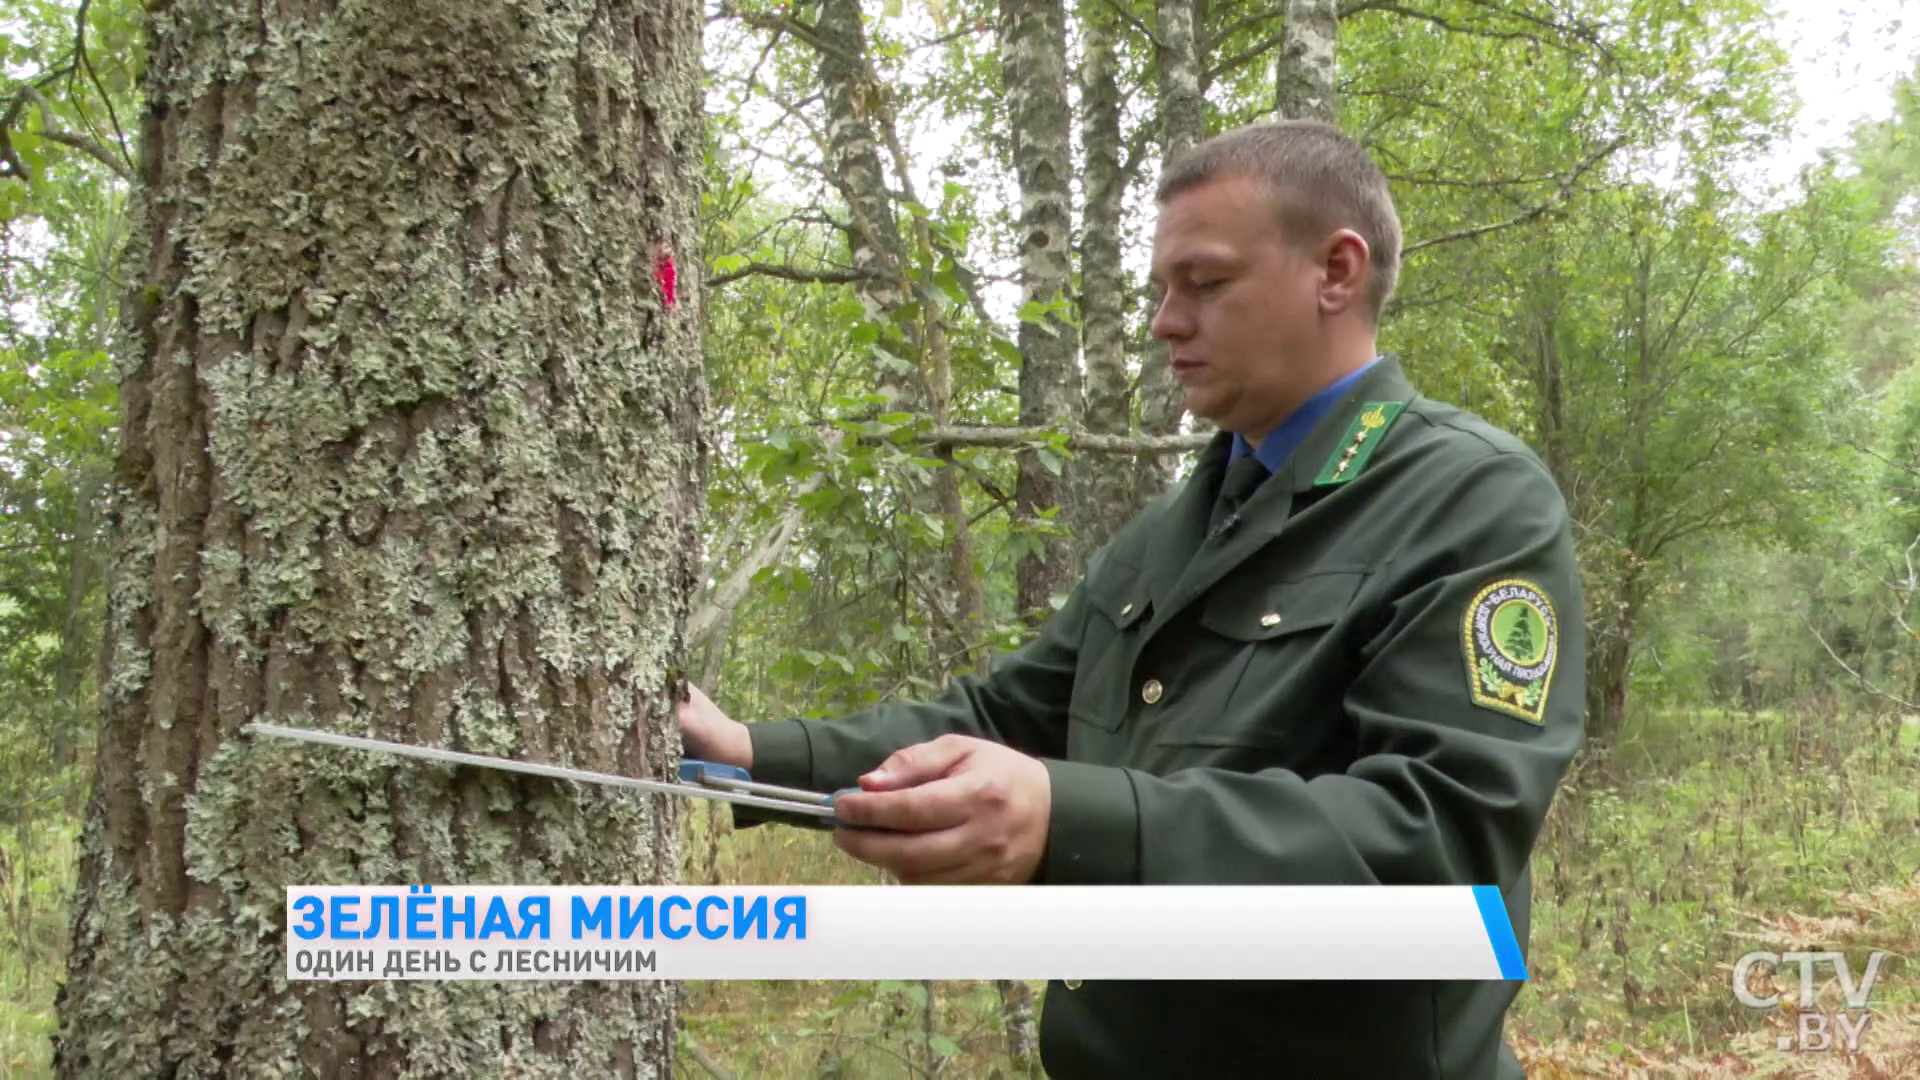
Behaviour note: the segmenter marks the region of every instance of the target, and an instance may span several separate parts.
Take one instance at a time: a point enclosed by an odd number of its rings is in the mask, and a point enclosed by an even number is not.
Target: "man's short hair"
[[[1272,190],[1282,233],[1290,241],[1310,244],[1338,228],[1350,228],[1367,242],[1372,269],[1365,302],[1376,323],[1396,283],[1403,240],[1401,228],[1386,178],[1364,149],[1329,124],[1303,120],[1283,120],[1246,125],[1203,141],[1168,165],[1160,181],[1156,197],[1161,204],[1178,194],[1225,175],[1242,174],[1265,182]]]

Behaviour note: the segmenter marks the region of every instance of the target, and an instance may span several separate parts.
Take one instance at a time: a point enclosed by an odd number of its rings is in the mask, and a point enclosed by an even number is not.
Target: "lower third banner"
[[[1527,975],[1506,908],[1493,887],[1072,886],[1064,887],[823,886],[795,888],[343,886],[296,886],[288,889],[287,977],[291,979],[720,979],[899,980],[1068,979],[1524,980]]]

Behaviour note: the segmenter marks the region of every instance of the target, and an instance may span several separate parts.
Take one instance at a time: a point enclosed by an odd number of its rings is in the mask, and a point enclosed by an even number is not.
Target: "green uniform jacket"
[[[1523,951],[1528,938],[1531,848],[1583,733],[1584,645],[1581,595],[1565,504],[1552,478],[1525,445],[1467,413],[1417,397],[1390,356],[1369,370],[1220,536],[1206,534],[1232,440],[1223,433],[1203,453],[1191,477],[1139,515],[1091,560],[1085,577],[1038,637],[981,677],[959,677],[932,703],[888,703],[839,720],[752,724],[755,779],[825,790],[847,787],[896,749],[952,732],[997,740],[1045,760],[1052,780],[1052,821],[1040,883],[1494,884],[1501,888]],[[1381,1078],[1516,1078],[1522,1074],[1500,1031],[1519,982],[1138,982],[1049,983],[1041,1028],[1043,1066],[1055,1077],[1218,1076]]]

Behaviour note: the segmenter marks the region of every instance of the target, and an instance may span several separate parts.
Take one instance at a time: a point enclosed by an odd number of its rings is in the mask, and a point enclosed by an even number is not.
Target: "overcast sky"
[[[1773,0],[1782,17],[1780,37],[1793,53],[1795,88],[1803,104],[1792,140],[1774,157],[1775,180],[1786,179],[1798,167],[1811,161],[1819,147],[1839,144],[1848,126],[1858,119],[1885,115],[1892,104],[1889,89],[1894,79],[1912,69],[1920,46],[1920,0]]]

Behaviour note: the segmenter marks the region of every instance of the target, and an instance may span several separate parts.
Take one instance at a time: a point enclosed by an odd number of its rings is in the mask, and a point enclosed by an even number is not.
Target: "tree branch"
[[[1264,55],[1280,44],[1283,38],[1284,33],[1277,33],[1267,37],[1255,45],[1207,69],[1206,74],[1207,79],[1214,80],[1240,66]]]
[[[825,473],[815,473],[795,494],[795,500],[777,525],[755,550],[749,554],[688,619],[685,632],[688,651],[696,652],[706,646],[710,637],[745,597],[755,576],[762,570],[778,562],[790,545],[802,522],[803,510],[796,500],[817,490],[824,483]]]
[[[1117,0],[1106,0],[1106,5],[1111,12],[1119,17],[1153,45],[1156,50],[1164,49],[1164,44],[1153,31],[1146,26],[1129,10]]]
[[[1596,165],[1628,142],[1624,137],[1614,139],[1591,154],[1566,175],[1557,191],[1545,201],[1503,221],[1463,229],[1411,243],[1402,251],[1404,257],[1426,248],[1479,236],[1528,223],[1537,219],[1567,200],[1580,178]]]
[[[91,0],[81,0],[76,16],[76,62],[86,73],[99,95],[108,115],[115,137],[120,160],[126,165],[129,173],[133,171],[133,162],[126,148],[126,136],[118,117],[112,101],[90,60],[86,44],[86,35]],[[87,124],[91,126],[91,120],[87,117]]]
[[[1556,22],[1531,13],[1501,6],[1488,0],[1465,0],[1470,4],[1496,14],[1502,15],[1516,20],[1533,24],[1558,35],[1578,40],[1595,48],[1604,57],[1611,61],[1613,53],[1600,41],[1597,31],[1590,26]]]
[[[876,276],[869,272],[859,271],[820,270],[754,262],[738,270],[707,278],[705,284],[710,290],[750,276],[763,276],[804,283],[849,284],[871,279]]]
[[[1558,173],[1539,176],[1510,179],[1467,179],[1448,177],[1433,173],[1402,173],[1386,172],[1385,176],[1390,182],[1419,186],[1450,187],[1473,189],[1487,189],[1536,185],[1560,179]]]
[[[1415,20],[1427,22],[1451,33],[1494,40],[1522,40],[1569,52],[1575,51],[1571,46],[1556,38],[1544,38],[1536,33],[1517,30],[1499,30],[1489,27],[1456,23],[1444,17],[1411,9],[1395,2],[1369,3],[1366,9],[1388,13]],[[1542,24],[1551,27],[1553,23]]]
[[[134,182],[135,178],[130,168],[124,164],[110,151],[93,139],[56,129],[47,129],[38,134],[50,141],[75,149],[100,162],[119,178],[130,184]]]
[[[948,456],[945,461],[966,473],[991,499],[1007,508],[1010,516],[1014,513],[1013,507],[1014,499],[1002,491],[987,472],[970,462],[956,457]]]
[[[1909,711],[1920,711],[1920,704],[1915,704],[1879,688],[1839,657],[1837,653],[1826,641],[1805,614],[1801,613],[1801,618],[1815,638],[1836,664],[1850,675],[1864,688],[1874,695],[1888,701],[1892,702]]]
[[[1847,445],[1856,452],[1865,454],[1874,458],[1886,465],[1916,478],[1920,478],[1920,469],[1893,460],[1868,447],[1849,441]]]
[[[19,88],[0,125],[0,136],[13,129],[23,108],[28,104],[34,105],[40,116],[41,130],[35,134],[52,142],[81,151],[104,165],[120,179],[130,184],[135,180],[132,169],[99,143],[89,137],[61,130],[55,123],[52,107],[36,85],[30,84]],[[8,165],[8,174],[31,180],[30,175],[14,153],[9,139],[0,143],[0,158]]]
[[[758,29],[787,33],[819,52],[837,57],[853,65],[864,68],[864,60],[825,40],[814,27],[790,16],[743,12],[734,9],[730,3],[724,5],[722,13]]]
[[[1065,431],[1040,427],[982,427],[953,426],[931,429],[921,441],[922,445],[933,447],[1021,448],[1033,441],[1049,439],[1064,434],[1067,447],[1077,452],[1146,455],[1163,455],[1187,453],[1204,448],[1211,441],[1212,435],[1136,436],[1105,434],[1069,429]]]
[[[1221,30],[1218,34],[1209,36],[1198,51],[1203,55],[1211,50],[1212,46],[1224,41],[1239,32],[1264,22],[1284,17],[1284,7],[1275,7],[1242,18]]]

